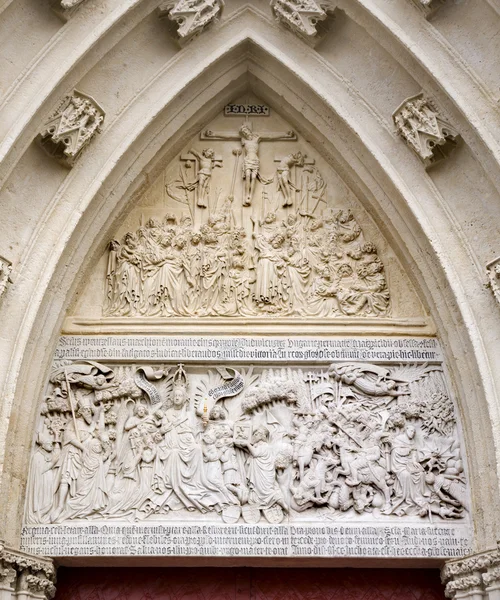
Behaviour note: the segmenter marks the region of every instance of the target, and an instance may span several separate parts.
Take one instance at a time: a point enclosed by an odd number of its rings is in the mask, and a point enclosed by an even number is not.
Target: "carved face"
[[[135,409],[135,414],[140,418],[144,417],[145,416],[147,411],[145,406],[141,404],[138,404]]]
[[[104,375],[100,374],[96,376],[95,381],[98,386],[101,386],[105,384],[106,383],[106,379]]]
[[[186,398],[186,391],[184,387],[184,386],[180,387],[176,387],[173,392],[173,404],[175,408],[180,408],[184,405]]]
[[[271,243],[272,247],[276,249],[281,247],[283,244],[285,240],[283,236],[282,235],[278,235],[274,237]]]
[[[415,432],[416,434],[415,428],[411,425],[407,425],[405,429],[406,434],[409,439],[413,439],[415,436]]]
[[[213,149],[211,148],[206,148],[208,149],[204,149],[202,153],[206,158],[213,158],[215,154]]]
[[[92,409],[89,407],[87,407],[83,406],[85,407],[80,407],[79,412],[79,413],[83,419],[88,423],[86,424],[90,424],[92,420]]]
[[[249,127],[245,125],[243,125],[240,129],[240,135],[246,139],[250,139],[253,137],[253,133]]]

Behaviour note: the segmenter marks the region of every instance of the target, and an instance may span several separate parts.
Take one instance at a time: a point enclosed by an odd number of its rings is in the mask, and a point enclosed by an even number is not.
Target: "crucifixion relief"
[[[243,177],[245,184],[243,206],[250,206],[254,193],[256,180],[263,180],[260,169],[259,146],[261,142],[268,141],[296,141],[298,136],[292,131],[284,133],[271,133],[261,134],[255,133],[249,125],[245,123],[240,128],[238,132],[233,133],[219,132],[215,132],[208,130],[201,134],[201,139],[205,140],[230,141],[228,140],[240,141],[243,149]]]

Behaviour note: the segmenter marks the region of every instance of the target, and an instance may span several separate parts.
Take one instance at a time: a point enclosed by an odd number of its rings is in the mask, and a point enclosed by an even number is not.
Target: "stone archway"
[[[108,233],[130,199],[152,178],[181,145],[183,137],[233,97],[235,88],[242,91],[248,86],[271,104],[277,105],[281,96],[286,114],[298,130],[311,136],[313,145],[326,147],[325,155],[341,168],[358,193],[361,200],[398,252],[435,320],[451,360],[449,364],[460,401],[466,440],[482,439],[481,454],[469,457],[481,509],[474,513],[476,527],[484,531],[486,505],[495,514],[490,487],[478,482],[490,478],[483,466],[493,460],[494,452],[489,447],[490,418],[486,415],[485,388],[492,390],[487,354],[478,342],[480,326],[463,289],[475,290],[481,282],[473,267],[469,268],[462,237],[451,232],[453,223],[433,182],[422,178],[418,163],[400,155],[400,141],[393,139],[361,96],[354,94],[348,109],[343,105],[352,91],[313,53],[300,57],[302,47],[292,41],[284,54],[289,38],[283,39],[262,15],[247,9],[236,15],[209,40],[213,52],[196,74],[181,78],[181,72],[199,56],[200,46],[187,49],[183,61],[169,65],[168,76],[179,83],[168,101],[158,95],[167,81],[167,69],[162,83],[160,77],[119,117],[87,154],[87,162],[78,164],[67,179],[61,176],[61,185],[45,218],[24,257],[19,277],[9,292],[34,290],[31,306],[23,314],[24,329],[19,329],[16,347],[12,355],[6,407],[11,411],[9,439],[19,439],[26,413],[19,410],[26,398],[33,398],[28,421],[32,431],[39,395],[49,370],[48,358],[34,370],[35,339],[54,346],[62,321],[62,312],[71,302],[71,296],[88,271],[86,266],[101,252]],[[19,531],[20,497],[25,486],[28,453],[7,452],[5,464],[5,484],[9,506],[7,536],[13,544]],[[33,250],[56,221],[66,233],[65,239],[53,234],[57,250],[46,264],[45,280],[37,286],[32,285],[33,277],[45,255]],[[492,538],[477,536],[477,550],[491,544]],[[466,320],[471,333],[464,345],[462,320]],[[155,119],[143,107],[153,98]],[[471,364],[463,347],[475,353],[476,360]],[[479,406],[484,420],[473,422]],[[432,221],[447,224],[437,232]],[[474,389],[477,399],[472,409],[469,404]],[[26,434],[23,443],[28,448],[30,435]],[[445,243],[453,259],[442,251]],[[297,109],[307,103],[303,116]],[[346,135],[350,128],[356,132],[356,136]],[[460,262],[460,274],[452,266]],[[3,308],[10,310],[8,296]],[[293,74],[291,64],[300,65]],[[63,197],[72,199],[68,204],[61,201]],[[187,94],[194,98],[186,104]],[[139,124],[131,130],[130,122]]]

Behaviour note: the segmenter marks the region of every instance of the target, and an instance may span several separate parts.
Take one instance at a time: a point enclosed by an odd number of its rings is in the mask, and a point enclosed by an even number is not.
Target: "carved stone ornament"
[[[45,124],[37,139],[40,146],[50,155],[54,157],[60,162],[69,167],[73,166],[78,157],[91,140],[101,129],[105,114],[103,110],[93,98],[74,89],[73,94],[65,97],[57,109]]]
[[[264,175],[260,158],[261,145],[276,140],[292,144],[298,140],[293,131],[259,134],[245,124],[236,132],[203,131],[201,140],[211,142],[181,155],[178,178],[166,182],[165,191],[172,204],[183,208],[183,215],[168,212],[161,218],[150,218],[135,231],[130,231],[120,240],[110,241],[104,307],[104,316],[161,317],[278,317],[311,316],[318,317],[355,316],[385,317],[390,313],[390,296],[383,265],[376,246],[367,239],[351,210],[340,207],[332,208],[327,202],[327,184],[316,164],[294,145],[287,154],[275,155],[274,162],[266,165],[270,175]],[[213,190],[212,180],[216,170],[225,171],[226,189]],[[240,144],[222,158],[213,148],[214,144],[232,142]]]
[[[421,93],[404,101],[393,114],[393,119],[399,134],[419,157],[427,167],[431,166],[448,156],[456,146],[460,135],[451,125],[441,118],[429,99],[425,98],[425,94]]]
[[[74,8],[81,4],[84,0],[61,0],[60,3],[62,9],[66,10]]]
[[[290,28],[293,32],[306,39],[311,40],[318,34],[317,27],[318,23],[325,20],[328,15],[326,11],[318,1],[314,0],[271,0],[271,6],[278,21]]]
[[[8,284],[12,282],[11,276],[12,268],[12,263],[6,259],[0,256],[0,299],[6,291]]]
[[[167,17],[178,25],[177,34],[180,42],[184,43],[191,40],[198,35],[208,26],[220,17],[224,6],[224,0],[184,0],[172,1],[170,0],[159,6],[159,12],[161,17]]]
[[[496,300],[500,303],[500,256],[487,264],[486,268],[489,280],[488,284],[493,293]]]
[[[488,600],[497,600],[500,589],[500,548],[490,551],[447,562],[441,572],[442,583],[446,585],[445,594],[447,598],[474,598],[479,597]]]
[[[22,552],[6,548],[4,543],[0,541],[0,598],[7,600],[23,597],[30,597],[51,600],[55,594],[55,569],[51,560],[30,556]]]
[[[414,4],[422,11],[427,18],[431,16],[444,4],[445,0],[413,0]]]
[[[107,364],[91,361],[62,361],[53,370],[41,412],[32,461],[26,508],[26,524],[33,525],[86,519],[167,520],[198,513],[199,517],[226,523],[268,521],[333,520],[361,516],[376,520],[461,523],[468,513],[468,496],[453,404],[448,395],[441,367],[424,363],[387,366],[364,363],[336,363],[323,368],[220,366],[209,369],[196,366]]]

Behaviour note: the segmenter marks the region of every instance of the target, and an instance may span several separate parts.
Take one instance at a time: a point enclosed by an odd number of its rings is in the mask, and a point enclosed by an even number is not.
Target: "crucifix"
[[[245,181],[245,186],[243,206],[250,206],[254,191],[256,180],[263,181],[260,171],[259,146],[260,142],[267,141],[295,141],[297,137],[293,130],[285,133],[269,133],[261,135],[253,132],[250,126],[245,122],[236,133],[219,133],[208,130],[201,134],[201,140],[225,141],[228,140],[240,141],[243,151],[243,178]]]

